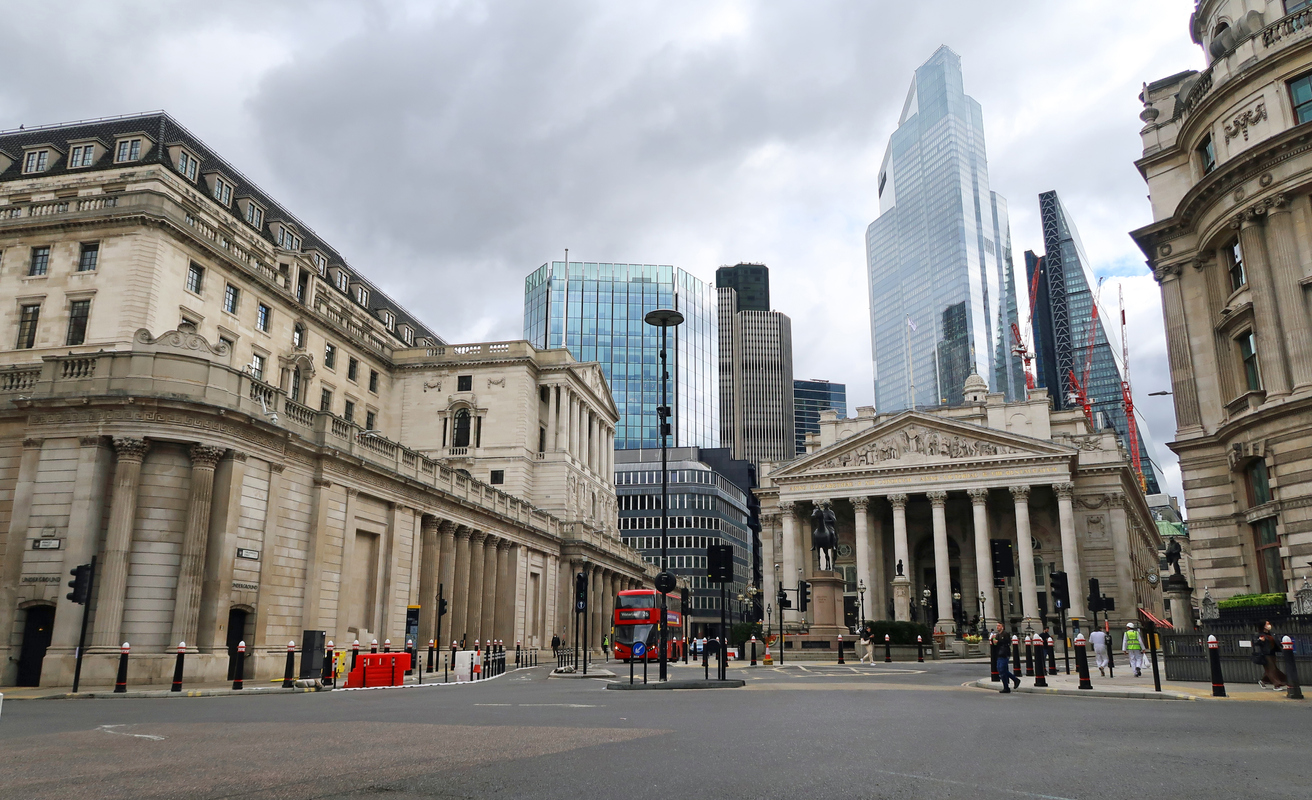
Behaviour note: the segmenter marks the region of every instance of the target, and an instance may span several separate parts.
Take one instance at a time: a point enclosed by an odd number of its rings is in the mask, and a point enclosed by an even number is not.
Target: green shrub
[[[883,642],[886,634],[890,636],[891,644],[908,645],[915,645],[917,635],[923,636],[923,642],[928,646],[932,641],[932,631],[925,625],[918,623],[906,621],[867,621],[864,625],[870,628],[873,634],[873,639],[878,643]]]
[[[1238,595],[1218,601],[1218,607],[1224,609],[1276,606],[1283,606],[1286,602],[1286,595],[1282,593],[1267,593],[1265,594],[1254,594]]]

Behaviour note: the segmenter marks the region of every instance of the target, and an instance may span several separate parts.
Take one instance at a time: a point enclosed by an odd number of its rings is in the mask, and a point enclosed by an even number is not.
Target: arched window
[[[454,433],[452,443],[452,447],[468,447],[470,440],[470,415],[468,411],[462,409],[456,413],[454,424]]]

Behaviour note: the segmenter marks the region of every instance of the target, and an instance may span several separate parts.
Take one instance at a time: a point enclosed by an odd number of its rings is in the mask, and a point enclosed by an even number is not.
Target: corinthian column
[[[1197,427],[1201,422],[1194,363],[1192,356],[1186,319],[1179,265],[1159,269],[1155,274],[1160,283],[1167,340],[1168,362],[1171,374],[1174,402],[1178,423],[1181,428]],[[1222,398],[1223,403],[1232,398],[1227,396]]]
[[[105,557],[98,579],[97,600],[93,641],[94,646],[115,649],[121,644],[120,635],[125,598],[128,561],[131,547],[142,462],[149,446],[145,439],[116,438],[112,441],[117,455],[110,518],[106,536]]]
[[[471,554],[471,540],[472,529],[462,525],[455,529],[455,562],[451,598],[450,633],[452,640],[460,640],[468,634],[467,624],[469,604],[469,570]],[[472,643],[472,636],[468,639]]]
[[[797,538],[795,504],[789,501],[783,501],[778,504],[782,515],[782,573],[780,577],[780,586],[785,589],[796,588],[798,579],[797,564]],[[796,622],[799,618],[798,602],[794,602],[793,608],[785,610],[785,621]]]
[[[937,612],[936,627],[941,630],[955,630],[955,620],[943,613],[946,609],[950,614],[952,609],[950,564],[945,514],[946,492],[934,491],[926,494],[931,502],[934,551]]]
[[[894,494],[887,497],[893,511],[895,561],[894,594],[894,607],[896,621],[910,621],[910,579],[906,574],[907,568],[908,550],[907,531],[905,509],[908,498],[907,494]]]
[[[177,589],[170,640],[165,652],[174,652],[178,642],[188,642],[188,652],[197,652],[196,638],[207,538],[209,528],[215,466],[226,451],[222,448],[195,444],[188,449],[192,463],[187,520],[183,539]]]
[[[1303,286],[1299,283],[1304,271],[1298,255],[1297,239],[1287,199],[1284,195],[1277,195],[1268,211],[1268,225],[1266,241],[1270,257],[1270,273],[1284,334],[1284,340],[1288,353],[1291,376],[1296,389],[1312,384],[1312,333],[1309,329],[1309,315]]]
[[[854,524],[857,566],[858,589],[864,588],[864,593],[869,594],[872,605],[875,601],[875,595],[871,572],[871,554],[868,511],[870,499],[863,496],[850,499],[854,509]],[[867,615],[863,594],[859,590],[858,595],[860,605],[859,610],[863,618],[859,622],[864,623],[865,619],[877,618],[876,614]]]
[[[438,521],[435,517],[425,514],[420,519],[420,544],[419,597],[420,613],[417,648],[427,644],[422,640],[433,637],[435,632],[437,586],[439,579],[439,554],[440,546],[438,530]]]
[[[479,628],[484,639],[489,640],[495,638],[496,612],[498,584],[497,563],[497,549],[501,542],[499,538],[490,537],[485,541],[484,550],[481,609]]]
[[[1022,607],[1025,625],[1029,626],[1038,621],[1038,612],[1037,591],[1028,501],[1030,486],[1014,486],[1009,488],[1015,500],[1016,530],[1022,595]]]
[[[987,510],[988,488],[974,488],[967,491],[972,501],[974,544],[978,587],[984,597],[985,629],[990,629],[995,622],[999,621],[992,583],[992,568]]]
[[[484,580],[484,552],[487,533],[482,531],[474,531],[470,536],[468,573],[469,577],[467,596],[468,606],[464,630],[468,635],[467,646],[472,647],[474,640],[482,641],[481,626],[482,595]]]
[[[1068,586],[1070,590],[1070,605],[1069,612],[1072,617],[1078,619],[1084,619],[1083,581],[1076,538],[1073,511],[1073,482],[1063,482],[1052,485],[1058,499],[1059,524],[1062,548],[1063,568],[1067,575]]]
[[[1282,323],[1260,224],[1261,209],[1251,209],[1243,215],[1240,230],[1241,250],[1254,301],[1253,316],[1263,387],[1269,397],[1289,394],[1290,388],[1287,367],[1284,356]]]

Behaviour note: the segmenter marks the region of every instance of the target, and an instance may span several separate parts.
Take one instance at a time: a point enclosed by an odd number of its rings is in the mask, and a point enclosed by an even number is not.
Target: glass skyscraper
[[[796,454],[801,455],[806,453],[805,438],[808,433],[820,433],[820,411],[833,409],[838,411],[841,419],[846,417],[846,385],[822,380],[793,380],[794,393]]]
[[[1029,251],[1025,252],[1027,281],[1035,290],[1033,317],[1031,323],[1035,345],[1036,385],[1047,388],[1055,410],[1080,408],[1071,374],[1084,384],[1086,363],[1088,367],[1087,390],[1096,424],[1112,426],[1128,448],[1128,425],[1123,403],[1122,382],[1123,368],[1119,330],[1095,294],[1097,283],[1077,232],[1055,190],[1039,194],[1041,220],[1046,254],[1041,258]],[[1138,429],[1143,472],[1149,495],[1159,493],[1158,480],[1150,460],[1146,427],[1141,422]]]
[[[677,308],[685,317],[684,323],[669,331],[670,401],[674,414],[671,446],[718,447],[719,429],[717,297],[715,288],[680,269],[669,266],[580,262],[552,262],[531,273],[525,281],[524,338],[538,348],[567,348],[578,361],[599,361],[620,414],[615,441],[616,450],[660,448],[655,407],[660,403],[659,329],[644,323],[645,313],[657,308]]]
[[[1013,268],[1006,202],[989,188],[981,106],[964,93],[960,57],[943,46],[916,72],[895,132],[891,136],[878,179],[880,215],[866,230],[876,408],[881,412],[962,402],[964,381],[973,369],[988,380],[992,391],[1004,393],[1009,401],[1025,397],[1023,366],[1012,350],[1012,324],[1017,323],[1017,284]]]

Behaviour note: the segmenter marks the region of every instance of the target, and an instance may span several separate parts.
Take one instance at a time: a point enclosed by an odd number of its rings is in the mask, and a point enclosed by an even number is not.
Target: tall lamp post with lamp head
[[[671,432],[671,413],[667,396],[668,383],[667,332],[669,328],[676,327],[684,321],[683,315],[675,309],[656,309],[647,313],[643,320],[648,324],[661,329],[660,359],[661,375],[661,403],[657,410],[661,449],[662,498],[661,515],[661,570],[655,581],[661,600],[659,681],[667,681],[667,594],[674,589],[676,580],[668,570],[667,548],[668,544],[668,438]]]

